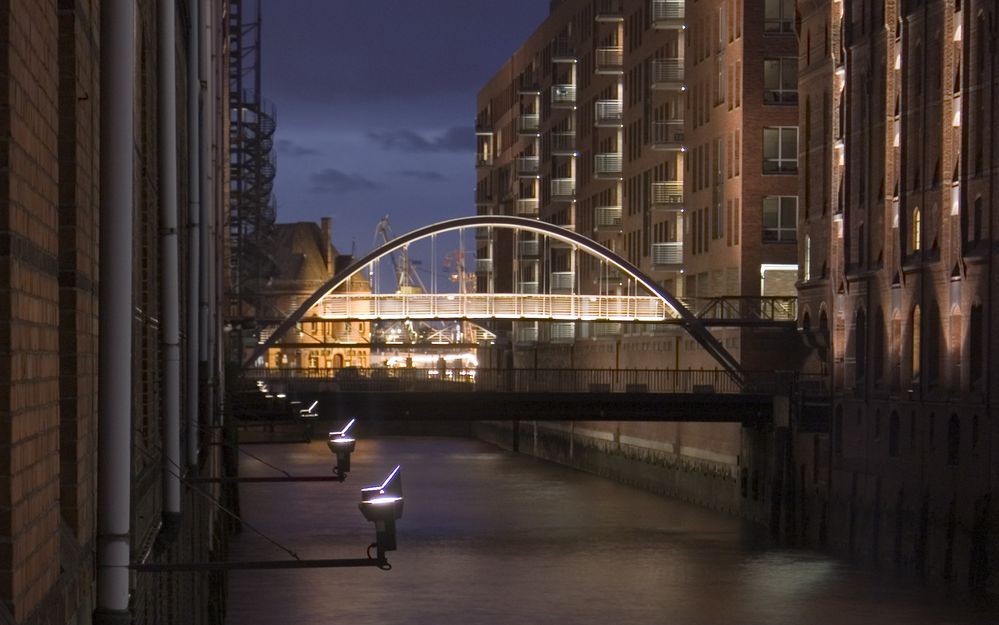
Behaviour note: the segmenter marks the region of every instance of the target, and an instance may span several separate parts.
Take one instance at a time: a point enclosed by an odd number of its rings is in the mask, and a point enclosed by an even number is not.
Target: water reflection
[[[403,464],[406,510],[398,526],[399,551],[389,554],[394,570],[352,569],[231,573],[228,621],[231,625],[284,624],[401,624],[620,623],[818,625],[877,623],[885,625],[999,624],[999,613],[993,607],[927,591],[912,581],[891,581],[886,574],[862,570],[820,554],[771,548],[765,536],[737,520],[551,464],[499,451],[476,441],[435,438],[360,439],[352,460],[352,472],[346,483],[254,484],[242,488],[242,512],[249,522],[306,558],[362,557],[375,532],[356,509],[361,486],[378,483],[397,462]],[[322,442],[310,444],[254,447],[254,453],[294,474],[328,474],[335,462]],[[233,544],[232,559],[282,558],[282,554],[258,537],[246,531]],[[243,475],[267,475],[273,471],[251,459],[242,458]]]

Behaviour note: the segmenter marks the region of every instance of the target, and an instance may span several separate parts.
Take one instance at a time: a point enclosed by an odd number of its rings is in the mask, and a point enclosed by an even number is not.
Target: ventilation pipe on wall
[[[186,352],[187,382],[187,466],[194,468],[198,466],[199,416],[199,355],[200,333],[199,303],[202,274],[200,247],[201,175],[201,87],[200,42],[201,38],[200,21],[200,4],[194,4],[190,11],[190,30],[188,56],[188,121],[189,131],[188,154],[189,205],[188,260],[187,334]]]
[[[133,159],[134,67],[136,57],[134,12],[136,0],[101,0],[101,108],[100,195],[99,346],[98,487],[97,622],[104,624],[129,622],[130,495],[131,477],[131,398],[132,343]]]

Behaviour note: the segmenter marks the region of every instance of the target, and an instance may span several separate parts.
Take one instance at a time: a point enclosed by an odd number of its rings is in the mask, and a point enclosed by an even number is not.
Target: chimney
[[[322,242],[321,240],[323,259],[329,273],[333,274],[333,260],[331,252],[332,245],[331,240],[331,217],[321,217],[321,232]]]

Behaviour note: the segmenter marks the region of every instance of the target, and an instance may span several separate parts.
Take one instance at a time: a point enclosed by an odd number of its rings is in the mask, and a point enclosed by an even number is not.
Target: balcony
[[[574,108],[576,103],[576,86],[572,84],[558,84],[551,87],[551,103],[553,108]]]
[[[653,269],[678,269],[683,261],[683,242],[664,242],[662,243],[653,243],[651,251]]]
[[[516,215],[524,217],[537,218],[539,211],[539,200],[536,198],[521,198],[516,201],[515,207]]]
[[[521,257],[537,257],[539,253],[539,241],[536,239],[531,239],[527,240],[520,240],[518,244],[518,252]],[[533,292],[531,291],[521,291],[524,292]],[[533,284],[537,284],[535,281]]]
[[[679,211],[684,209],[684,194],[682,181],[657,181],[652,183],[650,196],[651,206],[652,210],[658,210]]]
[[[594,157],[594,177],[602,179],[616,179],[621,178],[623,161],[622,153],[618,152],[596,154]]]
[[[570,200],[575,197],[576,187],[574,178],[553,178],[551,181],[551,198],[554,200]]]
[[[516,164],[517,163],[516,169],[518,177],[537,177],[540,170],[540,162],[538,156],[521,156],[517,158]]]
[[[612,230],[614,231],[619,230],[622,222],[622,206],[607,206],[605,207],[596,207],[594,210],[594,221],[595,225],[598,230]]]
[[[574,132],[553,132],[551,135],[551,154],[561,156],[573,156],[576,152],[576,136]]]
[[[623,104],[622,100],[614,100],[598,100],[595,104],[595,126],[600,127],[623,127]]]
[[[491,273],[493,270],[493,264],[491,258],[476,258],[476,273]]]
[[[595,5],[595,21],[600,22],[619,22],[623,21],[624,14],[623,7],[623,0],[596,0]]]
[[[536,135],[540,128],[540,115],[537,113],[523,113],[519,116],[518,129],[519,134],[526,135]]]
[[[684,148],[684,122],[680,120],[670,120],[668,121],[657,121],[652,123],[652,149],[657,150],[682,151]]]
[[[657,29],[683,29],[685,17],[685,4],[684,0],[651,0],[651,17],[653,27]]]
[[[598,47],[596,50],[596,63],[595,72],[598,74],[615,74],[619,75],[623,73],[623,65],[624,55],[623,48],[619,46],[611,47]]]
[[[572,291],[575,284],[575,273],[571,271],[564,272],[552,272],[550,275],[550,286],[552,293],[561,292]]]
[[[539,285],[537,281],[519,281],[518,284],[518,292],[526,294],[537,294],[539,291]]]
[[[515,328],[514,335],[514,342],[517,344],[532,344],[537,342],[538,338],[538,328],[536,323],[522,324],[518,323]]]
[[[570,343],[575,341],[575,324],[570,322],[559,322],[557,323],[551,323],[549,327],[551,341],[555,343]]]
[[[684,60],[681,58],[658,58],[651,61],[651,89],[657,90],[681,91],[685,90],[684,76]]]
[[[578,59],[575,48],[567,38],[558,38],[553,41],[551,46],[553,63],[576,63]]]

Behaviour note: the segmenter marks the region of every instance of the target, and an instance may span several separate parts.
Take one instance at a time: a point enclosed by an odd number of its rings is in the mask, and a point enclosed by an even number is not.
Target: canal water
[[[389,553],[391,572],[374,568],[273,571],[237,571],[230,574],[227,623],[231,625],[501,624],[838,625],[999,624],[999,606],[925,587],[915,580],[895,580],[891,574],[857,567],[820,553],[774,547],[762,533],[739,520],[546,462],[508,452],[468,439],[395,437],[359,441],[346,483],[243,484],[240,510],[249,524],[305,558],[362,558],[375,533],[357,509],[360,487],[378,483],[398,462],[402,467],[406,511],[398,526],[398,551]],[[295,475],[329,474],[334,462],[324,443],[248,446],[249,452]],[[232,560],[283,558],[288,556],[247,528],[232,544]],[[277,474],[258,461],[243,455],[242,475]]]

